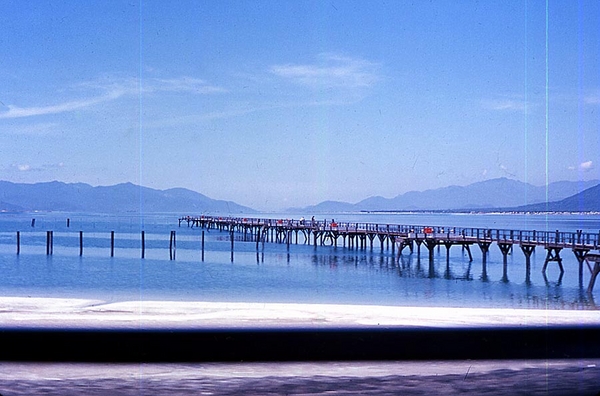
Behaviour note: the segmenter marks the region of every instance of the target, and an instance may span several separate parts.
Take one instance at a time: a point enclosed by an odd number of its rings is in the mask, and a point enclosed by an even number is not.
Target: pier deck
[[[416,247],[418,255],[422,244],[429,251],[429,263],[433,265],[434,247],[444,245],[449,253],[451,246],[458,245],[464,248],[473,261],[470,246],[477,245],[482,252],[484,271],[490,246],[495,243],[503,254],[504,272],[506,277],[507,255],[513,250],[514,244],[518,246],[525,256],[527,279],[530,272],[530,257],[537,247],[544,248],[547,253],[542,271],[545,273],[549,263],[556,262],[562,275],[564,269],[560,253],[564,249],[571,249],[579,264],[579,278],[581,284],[583,277],[583,263],[586,262],[591,275],[588,291],[592,291],[596,277],[600,271],[600,253],[589,253],[600,250],[600,233],[585,233],[580,230],[573,232],[474,228],[386,224],[351,222],[342,222],[298,219],[240,218],[208,216],[193,217],[186,216],[179,219],[179,226],[186,224],[190,227],[196,227],[241,233],[245,240],[260,242],[291,243],[302,243],[316,246],[338,246],[341,242],[344,247],[363,249],[373,249],[375,244],[379,244],[382,250],[391,248],[394,253],[396,249],[400,255],[406,247],[412,253]]]

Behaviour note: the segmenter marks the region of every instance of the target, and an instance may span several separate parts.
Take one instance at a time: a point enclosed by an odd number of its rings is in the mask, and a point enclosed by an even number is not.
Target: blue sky
[[[0,0],[0,49],[0,179],[28,183],[54,180],[104,185],[129,182],[159,189],[183,187],[266,211],[313,204],[326,200],[354,202],[375,195],[390,197],[409,191],[468,184],[496,177],[507,177],[539,185],[554,181],[600,179],[600,1],[338,1],[147,1],[39,1]]]

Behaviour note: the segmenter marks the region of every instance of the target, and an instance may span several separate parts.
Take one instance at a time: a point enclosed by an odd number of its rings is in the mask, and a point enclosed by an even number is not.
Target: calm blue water
[[[497,246],[492,244],[484,273],[481,252],[477,246],[471,247],[474,259],[471,263],[465,251],[455,245],[446,259],[446,248],[437,249],[433,269],[429,268],[427,250],[423,248],[420,256],[405,249],[401,256],[387,249],[381,250],[378,241],[373,249],[361,250],[318,246],[292,245],[267,243],[257,251],[255,242],[245,242],[236,237],[232,262],[228,233],[205,231],[204,262],[201,253],[201,230],[177,226],[178,214],[138,216],[110,216],[69,213],[0,213],[0,291],[4,296],[31,296],[97,298],[107,301],[142,299],[225,301],[336,303],[424,306],[595,309],[594,297],[599,298],[600,284],[591,297],[585,292],[589,279],[589,271],[584,267],[583,285],[579,283],[578,265],[573,253],[566,249],[561,253],[566,271],[561,278],[556,263],[550,263],[545,278],[541,271],[547,251],[538,247],[533,255],[530,279],[526,278],[524,257],[518,246],[508,258],[507,279],[503,279],[502,256]],[[597,233],[600,229],[600,215],[466,215],[444,214],[337,214],[317,216],[319,220],[334,218],[343,221],[459,227],[481,227],[511,229],[577,231]],[[169,260],[169,237],[171,230],[177,233],[176,260]],[[54,253],[46,256],[46,233],[54,230]],[[146,233],[146,259],[140,259],[141,230]],[[285,218],[311,217],[305,214],[291,215],[267,214],[260,217]],[[110,231],[115,231],[115,254],[110,258]],[[79,258],[79,230],[84,233],[84,254]],[[21,232],[21,255],[16,255],[16,230]],[[35,217],[35,227],[30,226]]]

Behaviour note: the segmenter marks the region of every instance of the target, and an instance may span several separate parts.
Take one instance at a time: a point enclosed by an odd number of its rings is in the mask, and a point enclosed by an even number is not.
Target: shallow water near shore
[[[546,252],[539,247],[532,257],[531,273],[527,277],[524,256],[517,247],[508,257],[508,271],[504,278],[502,256],[497,246],[492,246],[484,268],[479,247],[472,246],[473,262],[461,247],[452,247],[447,258],[445,248],[436,249],[433,268],[429,266],[427,250],[398,252],[378,244],[363,250],[340,246],[311,246],[303,243],[290,245],[270,243],[259,244],[235,235],[232,255],[229,233],[188,227],[184,222],[179,228],[177,215],[117,216],[64,213],[2,213],[0,217],[0,285],[3,295],[69,298],[91,298],[110,301],[152,300],[310,303],[409,306],[571,309],[596,309],[597,289],[592,296],[585,292],[589,275],[586,267],[582,283],[578,274],[578,264],[572,252],[566,249],[562,253],[565,273],[561,275],[555,262],[550,264],[545,275],[541,272]],[[336,221],[355,221],[385,224],[412,224],[450,226],[525,229],[596,232],[600,227],[600,215],[476,215],[420,214],[336,214]],[[46,231],[53,231],[53,255],[46,255]],[[170,260],[170,231],[176,231],[175,260]],[[110,231],[115,231],[114,257],[110,257]],[[141,259],[141,231],[145,231],[145,258]],[[83,232],[83,256],[79,256],[79,231]],[[16,254],[16,231],[20,231],[20,254]],[[270,218],[291,218],[291,215],[269,214]],[[204,255],[201,249],[201,235],[204,230]]]

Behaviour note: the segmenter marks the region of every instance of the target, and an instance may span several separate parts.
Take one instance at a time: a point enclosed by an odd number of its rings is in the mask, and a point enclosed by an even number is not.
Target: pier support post
[[[435,247],[438,245],[438,241],[433,239],[427,239],[423,241],[425,242],[424,243],[427,248],[429,252],[429,260],[432,261],[433,261],[433,256]]]
[[[531,256],[532,254],[535,250],[535,245],[529,245],[521,244],[520,246],[525,256],[526,260],[526,284],[530,284],[531,282],[530,273],[531,275]]]
[[[204,253],[205,237],[205,233],[203,229],[201,236],[201,261],[204,262]]]
[[[600,263],[595,261],[594,266],[594,268],[590,271],[592,272],[590,282],[587,291],[591,294],[597,277],[600,272]]]
[[[446,246],[446,267],[445,278],[447,279],[451,279],[450,262],[450,249],[452,246],[453,245],[452,242],[449,242],[447,241],[442,243]]]
[[[481,279],[486,282],[488,278],[487,273],[487,257],[491,243],[490,241],[478,241],[478,244],[481,250],[482,254],[482,275]]]
[[[375,237],[375,234],[368,234],[368,235],[370,242],[370,249],[372,252],[373,248],[373,241]]]
[[[410,251],[411,255],[413,252],[413,244],[412,240],[403,238],[399,238],[397,239],[398,243],[398,253],[401,255],[403,251],[404,248],[408,247]]]
[[[234,235],[233,230],[230,230],[230,234],[231,248],[231,262],[235,261],[234,260]]]
[[[145,231],[141,231],[141,258],[144,259],[145,257]]]
[[[389,251],[390,245],[391,236],[390,234],[390,224],[386,225],[386,230],[387,244],[387,248]],[[358,226],[357,224],[357,228],[358,230]]]
[[[588,252],[589,252],[589,249],[576,248],[572,248],[573,252],[578,262],[579,266],[579,284],[581,288],[583,285],[583,262],[585,261],[585,257]]]
[[[590,270],[591,276],[587,291],[589,295],[592,294],[595,283],[597,277],[600,272],[600,254],[590,254],[586,256],[585,260],[589,270]],[[594,263],[593,268],[590,264],[590,261]]]
[[[546,257],[542,271],[544,273],[546,272],[547,266],[550,261],[554,261],[557,262],[560,269],[561,274],[564,273],[564,269],[562,263],[562,259],[560,256],[560,252],[562,249],[562,247],[546,247],[547,253]]]
[[[491,244],[491,242],[485,241],[478,241],[478,246],[480,247],[482,254],[483,262],[486,263],[487,259],[487,254],[489,251],[489,247]]]
[[[507,256],[510,252],[512,248],[512,243],[505,243],[499,242],[498,245],[504,257],[508,257]]]
[[[429,252],[429,277],[435,277],[434,262],[434,250],[437,245],[438,245],[438,241],[434,239],[427,239],[423,241]]]
[[[83,231],[79,231],[79,256],[83,256]]]
[[[384,247],[385,235],[379,234],[378,237],[380,239],[381,251],[385,250],[384,249]]]
[[[446,254],[447,262],[449,262],[450,254],[450,249],[452,246],[453,245],[452,242],[445,241],[443,243],[446,248]]]
[[[502,253],[503,257],[503,274],[502,281],[506,283],[507,281],[508,283],[507,270],[507,257],[510,252],[512,248],[512,243],[500,243],[499,241],[498,245]]]
[[[469,261],[472,262],[473,260],[473,258],[472,253],[470,249],[470,245],[467,243],[463,243],[462,246],[464,250],[466,250],[469,257]]]
[[[17,250],[16,254],[19,255],[20,253],[20,231],[17,231],[16,236],[17,246]]]

